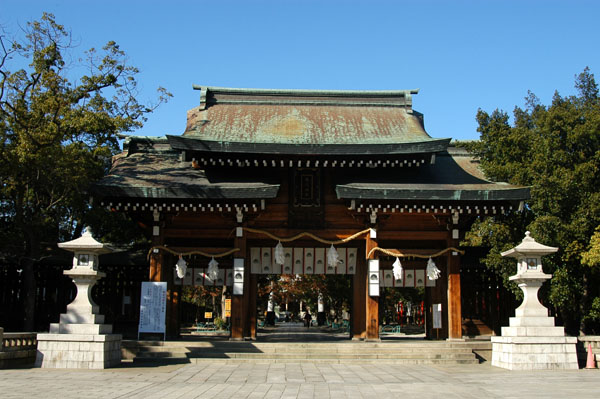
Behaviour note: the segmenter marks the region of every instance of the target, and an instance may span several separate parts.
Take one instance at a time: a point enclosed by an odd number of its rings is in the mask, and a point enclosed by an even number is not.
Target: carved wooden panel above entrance
[[[322,228],[324,221],[323,192],[322,188],[321,169],[317,168],[294,168],[292,172],[290,188],[291,188],[289,209],[289,223],[290,227],[301,228]]]

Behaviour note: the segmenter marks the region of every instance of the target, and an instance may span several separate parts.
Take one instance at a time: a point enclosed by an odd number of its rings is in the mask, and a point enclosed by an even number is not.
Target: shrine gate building
[[[178,318],[182,285],[195,284],[232,285],[231,339],[256,339],[257,278],[261,274],[349,274],[352,280],[351,338],[370,340],[379,338],[378,287],[425,287],[425,301],[428,308],[427,335],[432,338],[431,304],[442,304],[442,328],[439,337],[454,339],[462,337],[460,238],[477,217],[516,211],[529,196],[529,189],[486,180],[475,161],[465,150],[450,146],[450,138],[434,139],[425,132],[423,115],[412,109],[412,98],[418,91],[326,91],[247,89],[194,86],[200,92],[200,105],[187,112],[187,126],[182,136],[127,137],[123,153],[114,158],[111,172],[94,187],[95,204],[126,213],[143,225],[152,240],[149,280],[168,282],[167,332],[171,337],[178,334],[180,322]],[[189,270],[180,280],[173,269],[179,254],[184,254]],[[441,272],[441,277],[433,281],[424,273],[430,256]],[[393,276],[392,263],[395,257],[401,258],[404,270],[401,280]],[[219,263],[218,276],[206,272],[212,255]],[[336,266],[329,264],[327,254],[332,245],[340,258]],[[275,246],[282,242],[285,261],[275,261]],[[202,260],[192,260],[188,254],[199,254]]]

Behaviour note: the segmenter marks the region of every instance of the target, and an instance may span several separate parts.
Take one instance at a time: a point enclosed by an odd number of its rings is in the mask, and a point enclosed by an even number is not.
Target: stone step
[[[123,358],[133,358],[134,362],[177,363],[190,363],[208,361],[257,362],[378,362],[400,364],[475,364],[479,362],[473,351],[474,346],[484,350],[491,346],[491,342],[441,342],[373,343],[358,342],[326,343],[272,343],[227,341],[193,342],[174,341],[169,342],[153,341],[145,342],[123,341]]]
[[[246,353],[251,354],[255,353],[270,354],[286,354],[290,353],[299,354],[308,354],[331,353],[343,355],[346,354],[380,354],[378,353],[391,354],[397,356],[425,353],[448,354],[456,353],[471,354],[473,350],[470,348],[440,348],[434,349],[422,347],[420,348],[391,348],[387,349],[359,348],[336,348],[334,347],[326,349],[312,348],[289,348],[283,347],[264,350],[259,350],[256,348],[230,348],[226,347],[220,348],[196,348],[174,347],[142,347],[137,350],[137,354],[148,353],[159,353],[163,352],[176,353]]]
[[[261,358],[194,358],[169,357],[165,358],[137,358],[133,359],[133,364],[150,364],[155,365],[178,364],[202,364],[207,362],[216,363],[308,363],[359,364],[421,364],[434,365],[432,364],[446,365],[479,364],[479,360],[475,358],[465,359],[430,359],[416,358],[412,359],[398,358],[357,359],[357,358],[272,358],[267,357]]]
[[[466,359],[473,358],[472,353],[406,353],[402,354],[386,353],[349,353],[343,354],[331,352],[321,353],[251,353],[229,352],[172,352],[166,351],[164,352],[139,352],[135,358],[159,358],[176,357],[199,358],[337,358],[378,359],[376,358],[387,359],[403,358],[412,359],[426,359],[439,358]]]
[[[290,359],[272,358],[250,359],[242,358],[230,359],[198,358],[188,359],[190,363],[194,363],[199,364],[207,362],[238,363],[327,363],[350,364],[354,363],[359,364],[404,364],[409,365],[426,364],[430,365],[434,364],[445,365],[474,364],[480,363],[477,359],[404,359],[400,358],[392,359],[358,359],[354,358],[344,359]]]
[[[387,350],[398,348],[470,348],[474,345],[491,345],[490,340],[482,341],[427,341],[421,340],[414,342],[355,342],[351,341],[341,342],[308,342],[274,343],[251,341],[245,341],[241,342],[237,341],[141,341],[123,340],[123,346],[132,348],[141,347],[168,347],[205,348],[251,348],[265,350],[282,347],[293,348],[315,348],[321,350],[335,346],[337,348],[350,348],[354,349],[379,348]]]

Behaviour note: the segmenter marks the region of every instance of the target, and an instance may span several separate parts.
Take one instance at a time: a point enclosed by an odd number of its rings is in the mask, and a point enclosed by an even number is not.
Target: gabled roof
[[[195,86],[201,93],[201,101],[199,106],[188,111],[187,124],[183,137],[168,137],[172,145],[200,151],[237,152],[261,152],[270,151],[292,153],[340,154],[357,152],[355,147],[362,146],[363,150],[369,149],[373,153],[415,153],[444,151],[450,139],[433,139],[425,132],[422,115],[412,109],[412,96],[419,90],[385,91],[322,91],[255,89],[241,89]]]
[[[184,135],[159,138],[133,137],[126,143],[128,151],[115,158],[111,172],[92,189],[99,197],[165,199],[264,199],[276,197],[280,186],[275,169],[300,165],[300,158],[307,164],[313,157],[318,159],[312,164],[319,168],[318,158],[322,158],[321,167],[335,167],[338,160],[340,168],[333,175],[346,177],[334,183],[338,198],[413,201],[520,201],[530,198],[529,188],[487,181],[477,163],[466,151],[448,147],[450,139],[433,139],[424,131],[422,115],[412,109],[412,96],[416,91],[326,91],[244,89],[197,87],[201,92],[201,105],[188,112],[188,122]],[[411,167],[387,168],[399,160]],[[355,162],[351,159],[365,156],[365,168],[362,161]],[[342,168],[349,159],[348,168]]]

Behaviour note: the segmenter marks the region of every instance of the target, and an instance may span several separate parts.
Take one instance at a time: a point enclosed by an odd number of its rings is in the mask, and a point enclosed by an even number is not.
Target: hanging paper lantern
[[[208,266],[207,273],[210,279],[214,281],[218,278],[219,269],[218,267],[218,263],[213,257],[209,263]]]
[[[395,262],[393,264],[393,273],[395,280],[402,280],[403,274],[403,269],[400,261],[398,257],[397,257]]]
[[[187,270],[187,264],[186,262],[181,255],[180,255],[178,260],[175,266],[177,277],[181,279],[184,278]]]
[[[427,265],[426,273],[430,281],[431,280],[436,280],[440,277],[441,273],[441,272],[436,266],[432,258],[429,258]]]
[[[339,255],[333,244],[332,244],[327,253],[327,262],[328,266],[335,268],[341,261],[339,257]]]
[[[276,264],[283,265],[285,261],[285,255],[283,246],[280,241],[279,241],[276,247],[275,246],[275,251],[274,256]]]

